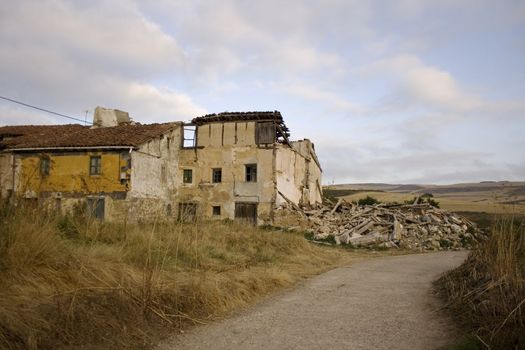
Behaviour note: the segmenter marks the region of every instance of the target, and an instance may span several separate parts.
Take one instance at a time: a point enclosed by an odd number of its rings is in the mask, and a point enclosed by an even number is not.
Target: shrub
[[[359,205],[372,205],[380,203],[377,199],[368,195],[366,197],[358,200],[357,203]]]
[[[416,197],[414,197],[410,200],[408,200],[404,201],[404,204],[423,204],[425,203],[437,208],[441,208],[439,202],[433,199],[433,194],[429,193],[424,193],[423,195]]]

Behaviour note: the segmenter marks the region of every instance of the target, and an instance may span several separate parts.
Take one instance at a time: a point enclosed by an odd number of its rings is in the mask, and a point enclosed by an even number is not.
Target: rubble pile
[[[314,241],[331,241],[337,244],[349,244],[353,246],[366,246],[395,247],[408,249],[431,250],[440,250],[469,248],[481,238],[481,232],[474,223],[465,218],[453,213],[432,206],[428,204],[397,205],[381,204],[360,206],[339,200],[336,205],[330,207],[326,205],[319,209],[311,210],[304,210],[296,206],[289,209],[299,213],[306,221],[307,230],[313,233]]]

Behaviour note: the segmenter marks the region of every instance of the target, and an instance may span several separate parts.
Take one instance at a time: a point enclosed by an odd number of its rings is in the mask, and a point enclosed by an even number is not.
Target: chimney
[[[115,109],[111,109],[105,108],[99,106],[95,108],[93,120],[93,128],[102,127],[112,127],[120,125],[130,123],[131,121],[129,117],[129,113]]]

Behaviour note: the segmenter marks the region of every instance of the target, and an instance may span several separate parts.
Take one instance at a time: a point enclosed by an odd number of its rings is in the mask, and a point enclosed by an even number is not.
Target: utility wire
[[[59,113],[46,109],[35,106],[22,102],[14,100],[13,99],[2,96],[0,96],[0,99],[3,99],[17,104],[31,108],[49,113],[55,115],[84,123],[91,124],[93,123],[89,122],[88,122],[84,120],[66,115]]]

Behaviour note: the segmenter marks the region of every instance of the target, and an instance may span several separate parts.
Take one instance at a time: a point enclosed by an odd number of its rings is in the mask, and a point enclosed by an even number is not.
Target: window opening
[[[212,208],[212,212],[213,216],[220,216],[221,214],[221,207],[219,206],[213,206]]]
[[[196,146],[196,138],[197,126],[195,125],[184,125],[183,128],[183,148],[195,148]]]
[[[212,182],[215,183],[221,183],[222,181],[222,169],[220,168],[216,168],[212,169]]]
[[[192,169],[184,169],[183,172],[183,183],[192,183]]]
[[[101,173],[101,156],[91,156],[90,159],[90,175],[100,175]]]
[[[245,164],[246,174],[246,182],[256,182],[257,180],[257,164],[247,164],[246,166]]]

